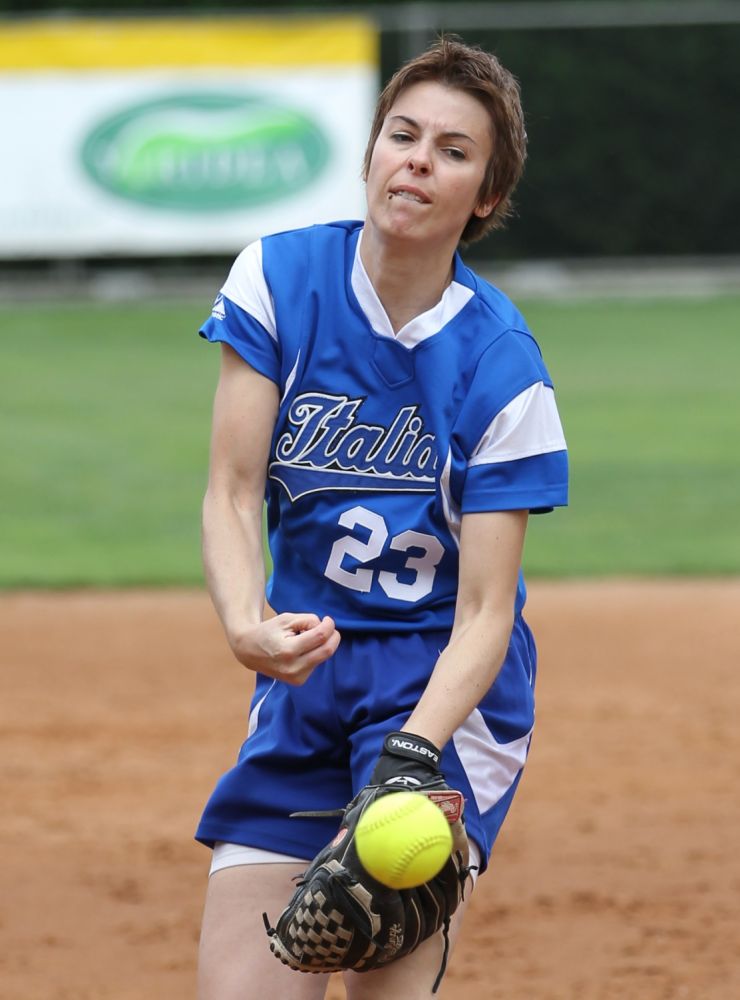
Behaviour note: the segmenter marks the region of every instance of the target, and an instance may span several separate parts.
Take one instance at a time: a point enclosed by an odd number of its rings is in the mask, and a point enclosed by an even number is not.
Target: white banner
[[[106,69],[87,65],[51,69],[35,66],[0,72],[0,124],[8,152],[0,160],[0,257],[9,258],[76,256],[234,253],[258,235],[332,219],[361,217],[365,212],[361,165],[377,89],[377,70],[370,61],[328,60],[326,64],[271,66],[264,51],[261,66],[117,67]]]

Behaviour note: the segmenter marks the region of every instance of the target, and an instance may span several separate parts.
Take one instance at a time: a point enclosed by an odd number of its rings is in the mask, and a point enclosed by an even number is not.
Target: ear
[[[473,214],[480,218],[484,218],[491,214],[497,205],[501,200],[501,195],[497,194],[491,198],[478,204],[475,209]]]

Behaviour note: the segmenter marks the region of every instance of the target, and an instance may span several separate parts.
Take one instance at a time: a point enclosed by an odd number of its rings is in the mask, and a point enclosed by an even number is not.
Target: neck
[[[386,240],[366,221],[360,248],[360,258],[370,280],[388,316],[395,333],[417,316],[427,311],[436,305],[451,282],[453,273],[452,260],[454,249],[448,253],[441,253],[436,247],[430,251],[417,246]]]

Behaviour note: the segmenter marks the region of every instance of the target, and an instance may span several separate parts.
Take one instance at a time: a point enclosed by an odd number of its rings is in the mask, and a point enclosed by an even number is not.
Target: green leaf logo
[[[84,169],[95,182],[112,194],[157,208],[189,212],[223,211],[262,205],[302,190],[321,173],[329,158],[329,141],[318,125],[306,115],[255,96],[204,92],[178,95],[131,106],[97,125],[84,141],[81,152]]]

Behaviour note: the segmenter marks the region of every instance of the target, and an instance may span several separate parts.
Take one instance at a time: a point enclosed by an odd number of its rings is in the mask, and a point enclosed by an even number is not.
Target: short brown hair
[[[468,93],[481,102],[488,112],[492,127],[493,149],[479,194],[479,203],[499,197],[495,208],[484,218],[472,215],[461,235],[462,243],[469,243],[481,238],[494,229],[503,227],[512,210],[511,196],[522,174],[526,157],[526,136],[518,82],[512,74],[502,66],[496,57],[478,47],[466,44],[454,36],[442,36],[423,53],[405,64],[394,74],[379,96],[363,163],[363,178],[367,178],[374,147],[389,111],[402,92],[414,84],[428,81],[437,82]]]

